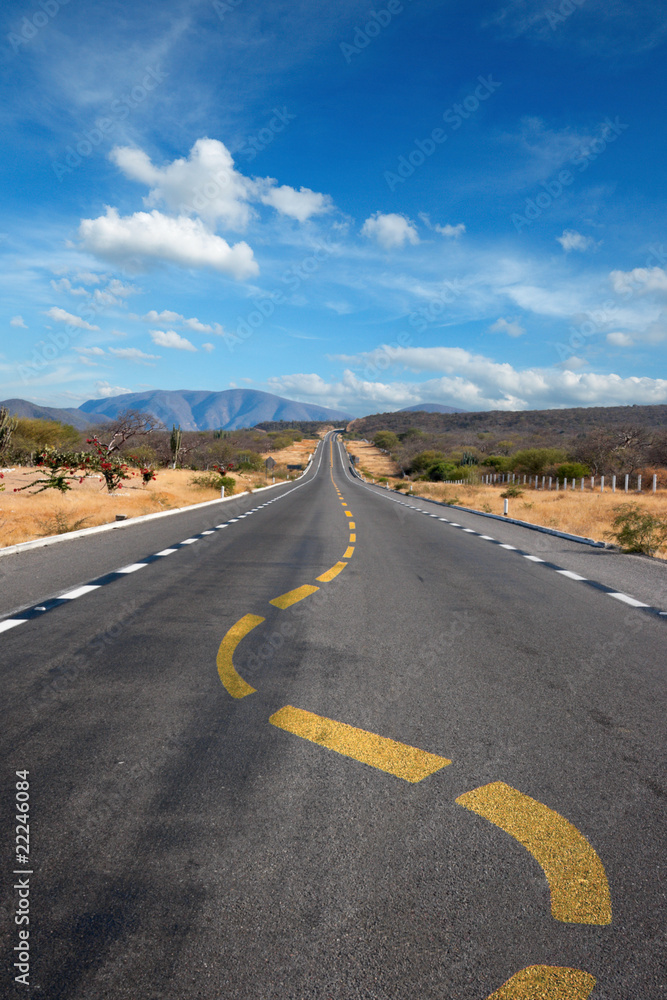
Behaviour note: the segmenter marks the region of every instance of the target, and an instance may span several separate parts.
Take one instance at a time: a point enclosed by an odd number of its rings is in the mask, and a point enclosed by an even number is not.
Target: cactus
[[[172,431],[170,439],[170,447],[173,458],[172,468],[176,468],[178,457],[181,447],[182,432],[180,425],[176,429],[176,425],[172,425]]]
[[[4,407],[0,407],[0,456],[8,451],[11,441],[12,434],[19,423],[15,417],[10,416],[9,411]]]

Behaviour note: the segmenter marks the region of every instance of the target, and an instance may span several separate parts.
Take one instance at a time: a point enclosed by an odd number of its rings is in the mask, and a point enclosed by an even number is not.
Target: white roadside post
[[[626,494],[628,492],[629,484],[629,474],[625,474],[625,485],[624,490]]]
[[[655,495],[657,488],[657,474],[653,474],[652,491]]]
[[[224,498],[225,493],[224,492],[224,485],[222,485],[221,488],[221,499]]]
[[[581,490],[583,493],[585,484],[585,479],[583,476],[581,479]]]
[[[642,476],[638,474],[637,487],[637,492],[641,493],[642,487]]]
[[[612,492],[615,493],[616,491],[616,475],[612,475]]]
[[[503,512],[504,516],[508,515],[508,498],[504,499],[504,508]]]
[[[601,476],[600,492],[603,493],[604,491],[604,483],[605,477],[603,476]]]

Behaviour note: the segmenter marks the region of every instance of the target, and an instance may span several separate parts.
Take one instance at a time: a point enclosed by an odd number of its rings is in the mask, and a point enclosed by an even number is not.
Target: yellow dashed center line
[[[533,856],[543,869],[550,886],[552,917],[563,922],[605,925],[611,923],[611,904],[608,884],[604,868],[596,852],[583,835],[568,820],[546,806],[502,782],[494,782],[461,795],[456,802],[490,821],[520,842]]]
[[[347,563],[342,561],[339,561],[327,571],[316,578],[320,582],[329,582],[333,579],[346,567]]]
[[[345,559],[350,559],[352,556],[354,552],[354,546],[349,546],[346,550],[343,557]]]
[[[356,534],[352,533],[351,533],[349,537],[349,541],[352,543],[356,542]]]
[[[269,718],[270,723],[286,731],[331,750],[413,783],[418,782],[450,764],[450,760],[384,737],[290,706],[285,706]]]
[[[349,511],[345,511],[345,516],[349,517],[353,517],[353,514]]]
[[[305,585],[286,593],[274,599],[270,600],[270,604],[281,609],[285,609],[309,596],[319,590],[317,586]]]
[[[354,522],[350,522],[349,525],[349,529],[352,531],[356,530],[356,523]]]
[[[264,621],[263,617],[247,614],[228,630],[220,645],[216,660],[219,676],[223,685],[231,696],[239,699],[257,691],[242,679],[233,665],[233,654],[240,641],[253,629]]]
[[[495,992],[489,996],[486,1000],[587,1000],[595,985],[596,981],[592,975],[577,969],[545,966],[532,966],[522,970],[516,974]]]

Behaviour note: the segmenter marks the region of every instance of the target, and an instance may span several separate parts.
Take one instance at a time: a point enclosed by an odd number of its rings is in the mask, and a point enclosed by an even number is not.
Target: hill
[[[86,430],[102,423],[107,423],[109,418],[99,414],[90,416],[76,408],[62,408],[42,406],[19,398],[13,398],[0,402],[0,407],[6,408],[10,414],[23,418],[50,420],[73,426],[78,430]]]
[[[464,413],[469,411],[445,405],[434,403],[422,403],[409,407],[403,408],[397,412],[403,413],[416,412],[439,413]]]

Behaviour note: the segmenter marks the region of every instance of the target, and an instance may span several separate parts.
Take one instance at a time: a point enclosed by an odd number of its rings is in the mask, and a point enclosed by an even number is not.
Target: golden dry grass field
[[[601,541],[611,541],[608,534],[612,527],[615,507],[627,502],[637,503],[640,508],[667,520],[667,490],[659,489],[655,495],[648,491],[625,494],[622,489],[612,493],[608,485],[604,492],[587,490],[537,491],[527,486],[521,497],[509,499],[509,517]],[[445,483],[413,482],[411,495],[455,503],[476,510],[502,515],[504,502],[500,495],[508,487],[501,485],[457,485]],[[390,458],[372,445],[358,442],[346,442],[349,453],[360,455],[359,468],[368,470],[365,478],[386,477],[393,488],[406,481],[390,473],[390,464],[397,471]],[[667,559],[667,544],[656,553],[659,558]],[[402,492],[409,493],[409,487]]]
[[[191,483],[192,477],[202,474],[184,469],[158,469],[156,480],[143,487],[139,475],[127,480],[115,494],[108,494],[101,478],[90,476],[81,483],[75,481],[71,490],[63,495],[52,489],[39,493],[29,491],[13,492],[44,475],[39,469],[18,467],[11,471],[3,470],[4,477],[0,482],[6,489],[0,493],[0,548],[69,530],[76,530],[115,521],[117,513],[132,517],[191,505],[214,499],[220,495],[216,489],[196,487]],[[235,494],[271,483],[272,474],[278,479],[287,478],[287,464],[305,463],[317,444],[317,439],[305,439],[272,455],[278,464],[270,476],[263,473],[228,473],[235,481]]]

